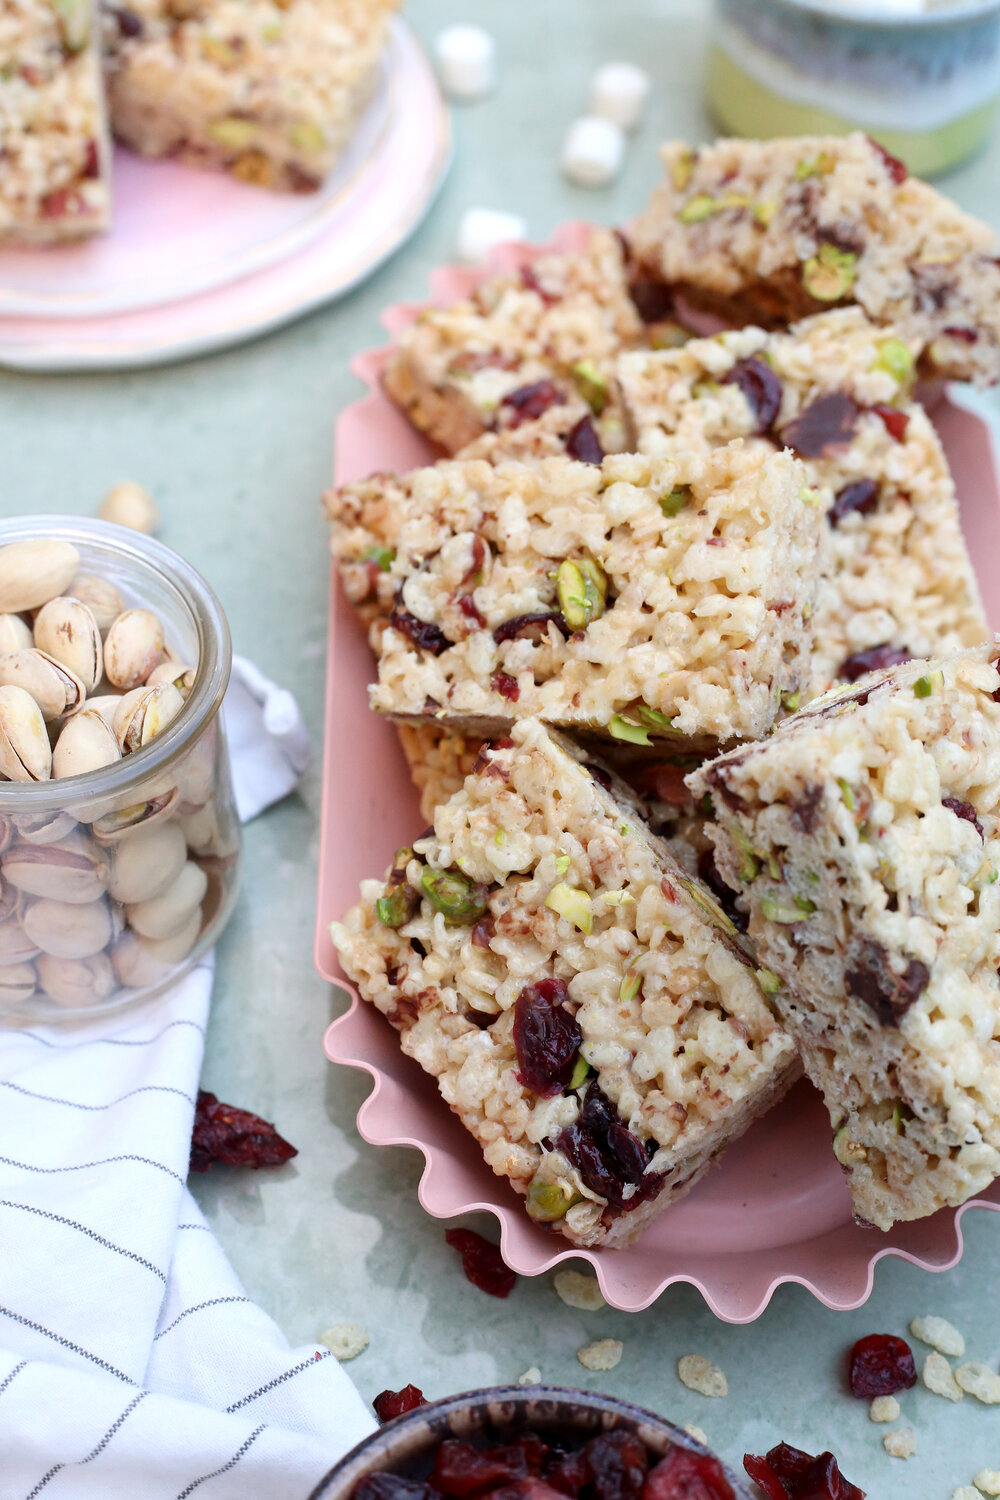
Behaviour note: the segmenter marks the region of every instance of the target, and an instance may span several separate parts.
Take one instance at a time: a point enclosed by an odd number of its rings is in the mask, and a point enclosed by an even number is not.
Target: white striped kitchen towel
[[[190,1137],[211,995],[211,956],[169,994],[144,1007],[72,1028],[40,1026],[0,1033],[0,1500],[303,1500],[329,1467],[375,1424],[337,1359],[316,1344],[293,1350],[272,1320],[249,1300],[186,1187]],[[304,764],[305,732],[293,698],[239,663],[225,706],[241,817],[251,816],[292,789]]]

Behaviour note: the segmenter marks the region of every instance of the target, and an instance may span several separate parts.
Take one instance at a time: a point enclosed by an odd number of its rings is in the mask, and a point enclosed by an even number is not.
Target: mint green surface
[[[983,1466],[1000,1469],[1000,1412],[966,1399],[956,1407],[919,1388],[903,1397],[904,1417],[918,1432],[919,1454],[907,1462],[887,1458],[866,1406],[843,1394],[842,1355],[853,1339],[874,1330],[902,1332],[915,1313],[943,1313],[967,1333],[971,1357],[1000,1362],[1000,1215],[979,1213],[966,1217],[967,1249],[959,1269],[938,1278],[894,1262],[879,1266],[872,1301],[856,1313],[835,1315],[798,1288],[783,1288],[755,1326],[717,1324],[691,1289],[675,1288],[644,1314],[578,1313],[557,1301],[549,1276],[519,1285],[506,1303],[487,1298],[463,1280],[441,1224],[424,1215],[415,1198],[420,1159],[410,1151],[370,1149],[357,1137],[353,1119],[369,1085],[360,1075],[325,1065],[320,1036],[340,1003],[312,967],[313,903],[320,783],[315,769],[296,796],[246,829],[246,878],[236,915],[222,944],[204,1083],[221,1096],[273,1118],[302,1154],[279,1174],[212,1173],[194,1188],[251,1294],[267,1307],[293,1340],[307,1340],[339,1320],[366,1324],[372,1344],[349,1368],[365,1395],[414,1380],[431,1396],[512,1378],[536,1364],[547,1378],[615,1392],[701,1426],[727,1459],[785,1438],[814,1451],[831,1446],[851,1478],[879,1500],[945,1500]],[[237,647],[297,693],[319,742],[328,574],[319,495],[330,476],[332,417],[359,392],[346,367],[352,353],[383,340],[377,313],[387,303],[421,296],[430,268],[451,257],[460,213],[470,204],[521,212],[539,238],[569,216],[614,222],[636,210],[658,175],[654,146],[661,137],[711,134],[701,101],[706,7],[692,0],[412,0],[410,18],[429,40],[446,21],[474,18],[497,36],[502,82],[491,101],[455,109],[457,163],[431,218],[407,248],[348,300],[244,349],[165,370],[124,375],[59,378],[0,375],[0,510],[93,512],[107,486],[132,477],[154,489],[165,516],[162,538],[202,568],[222,596]],[[606,58],[632,58],[653,72],[656,87],[648,118],[633,140],[622,180],[609,192],[590,192],[564,184],[555,162],[566,126],[585,106],[589,74]],[[941,186],[999,226],[1000,141]],[[687,1352],[708,1355],[728,1373],[730,1397],[712,1402],[680,1386],[675,1361]],[[611,1373],[588,1374],[574,1358],[582,1344],[607,1335],[624,1340],[623,1362]],[[1000,406],[992,395],[981,405],[1000,424]]]

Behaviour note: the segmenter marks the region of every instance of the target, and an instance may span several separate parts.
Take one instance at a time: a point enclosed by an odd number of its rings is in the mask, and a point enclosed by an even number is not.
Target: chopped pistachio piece
[[[683,191],[689,184],[694,171],[696,159],[696,153],[690,149],[673,159],[670,167],[672,183],[676,191]]]
[[[212,139],[227,149],[242,150],[252,145],[257,138],[258,128],[255,122],[238,117],[225,117],[212,122],[208,127],[208,133]]]
[[[822,504],[823,499],[822,492],[817,488],[809,486],[804,486],[800,492],[800,499],[803,503],[814,506]]]
[[[568,1086],[570,1091],[578,1090],[591,1074],[591,1067],[582,1056],[578,1056],[574,1066]]]
[[[705,888],[690,878],[683,878],[678,881],[698,906],[707,913],[715,925],[730,934],[735,934],[737,930],[734,924],[713,895]]]
[[[892,337],[880,344],[878,357],[875,362],[875,368],[887,372],[900,384],[904,383],[914,371],[915,358],[908,345],[898,338]]]
[[[547,907],[574,924],[582,932],[591,933],[593,925],[593,905],[591,896],[584,890],[571,887],[566,882],[559,882],[550,891],[544,902]]]
[[[753,205],[752,212],[754,220],[760,227],[765,228],[769,227],[777,211],[778,203],[774,200],[758,200]]]
[[[837,783],[840,789],[842,799],[849,811],[853,813],[855,810],[855,800],[852,788],[845,778],[838,778]]]
[[[689,486],[680,486],[659,497],[660,508],[666,518],[672,518],[678,515],[685,507],[689,501],[691,492]]]
[[[757,970],[757,978],[761,988],[766,994],[773,994],[778,992],[781,987],[781,982],[779,976],[769,969],[764,968]]]
[[[683,347],[692,337],[691,332],[680,324],[672,321],[667,320],[653,326],[650,332],[650,346],[655,350],[671,349]]]
[[[645,724],[654,729],[669,729],[673,722],[672,718],[642,702],[637,707],[636,712],[639,719]]]
[[[808,913],[807,908],[815,909],[814,903],[801,902],[801,898],[796,898],[791,902],[786,902],[777,897],[768,895],[761,898],[761,911],[766,920],[788,925],[803,921]]]
[[[940,689],[944,683],[943,673],[938,669],[929,674],[922,676],[915,681],[913,685],[914,696],[920,699],[929,698],[936,689]]]
[[[741,864],[739,874],[739,879],[745,883],[753,882],[759,871],[759,863],[752,846],[750,839],[742,828],[735,826],[732,833],[733,840],[741,853]]]
[[[835,1157],[842,1165],[847,1166],[867,1160],[867,1149],[861,1144],[851,1139],[848,1126],[844,1125],[836,1131],[833,1140],[833,1149]]]
[[[803,268],[803,283],[807,291],[817,300],[825,302],[835,302],[848,294],[854,282],[858,257],[854,252],[845,251],[828,242],[821,245],[816,255],[807,260]]]
[[[594,559],[585,557],[575,560],[564,560],[559,566],[556,573],[557,592],[560,609],[567,625],[573,630],[585,629],[590,622],[604,614],[607,590],[607,579],[602,568]]]
[[[593,361],[586,359],[575,363],[571,368],[574,381],[580,394],[590,407],[595,416],[600,416],[607,404],[609,393],[607,381]]]
[[[313,152],[322,152],[326,146],[326,139],[323,131],[315,122],[305,121],[299,121],[292,124],[288,130],[288,138],[294,146],[301,150]]]
[[[384,546],[374,545],[365,550],[362,554],[362,560],[374,563],[381,572],[389,572],[395,557],[395,550]]]
[[[797,711],[800,705],[801,695],[799,691],[794,692],[782,691],[780,697],[782,706],[789,712],[793,713]]]
[[[581,1195],[575,1191],[570,1183],[562,1180],[541,1182],[534,1180],[529,1186],[526,1205],[529,1216],[539,1222],[551,1222],[562,1218],[570,1207],[581,1200]]]
[[[569,869],[571,862],[571,856],[567,855],[559,855],[556,859],[556,865],[557,873],[561,876],[565,874]]]
[[[627,719],[618,713],[611,717],[608,727],[609,732],[615,739],[643,746],[651,745],[648,729]]]
[[[641,974],[634,968],[630,968],[622,979],[619,990],[619,997],[624,1002],[629,1002],[638,997],[642,989],[643,979]]]
[[[376,901],[376,914],[378,919],[384,926],[394,929],[401,927],[413,917],[419,904],[419,895],[408,884],[404,883],[394,887]]]
[[[700,222],[714,215],[718,210],[718,205],[715,198],[706,194],[697,194],[686,203],[681,209],[678,216],[683,223],[690,224]]]
[[[445,917],[446,922],[456,924],[473,923],[483,916],[487,908],[487,889],[457,870],[438,870],[426,865],[421,874],[421,888],[434,909]]]
[[[813,176],[826,175],[833,170],[835,163],[833,157],[828,153],[820,153],[812,159],[804,158],[800,159],[796,165],[795,172],[796,180],[801,181]]]

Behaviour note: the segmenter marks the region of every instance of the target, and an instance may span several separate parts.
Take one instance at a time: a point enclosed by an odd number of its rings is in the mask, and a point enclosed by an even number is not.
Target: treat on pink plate
[[[106,5],[106,44],[110,106],[115,136],[144,156],[180,158],[195,165],[221,168],[250,183],[279,190],[312,191],[320,187],[342,153],[373,90],[395,0],[217,0],[208,7],[189,0],[132,0]]]
[[[662,148],[665,176],[631,232],[632,251],[647,273],[690,304],[741,321],[783,324],[841,303],[857,302],[874,322],[893,324],[902,338],[917,342],[927,374],[990,384],[1000,378],[1000,268],[997,238],[989,227],[966,214],[931,186],[908,175],[905,165],[864,134],[841,137],[801,137],[764,141],[725,139],[698,149],[673,141]]]
[[[94,0],[64,0],[58,5],[45,0],[6,0],[0,11],[0,241],[45,242],[67,240],[103,232],[110,226],[110,156],[101,77],[98,26]]]
[[[966,653],[896,666],[827,696],[781,724],[772,736],[707,764],[689,779],[696,794],[710,793],[715,813],[717,866],[749,915],[749,938],[767,971],[774,1008],[798,1043],[807,1073],[823,1094],[831,1118],[834,1154],[846,1172],[857,1215],[881,1229],[961,1204],[1000,1175],[1000,822],[1000,681],[1000,638]]]
[[[640,341],[644,328],[629,292],[628,268],[621,240],[610,230],[594,229],[586,248],[573,254],[544,254],[523,269],[488,277],[464,299],[447,308],[427,308],[401,336],[382,375],[384,389],[419,429],[452,454],[486,433],[516,429],[557,407],[562,430],[567,432],[586,416],[596,419],[604,449],[621,448],[621,426],[611,398],[610,377],[614,358],[625,348]]]
[[[705,449],[741,437],[766,448],[790,446],[803,460],[826,521],[822,579],[816,600],[810,697],[882,663],[969,647],[986,638],[987,624],[961,530],[954,485],[941,444],[924,409],[910,396],[919,341],[870,322],[858,306],[822,313],[783,331],[769,333],[751,326],[669,350],[626,352],[616,369],[631,447],[658,457]]]
[[[688,1190],[721,1151],[782,1095],[799,1070],[793,1045],[771,1012],[730,921],[706,889],[683,871],[643,823],[626,787],[536,720],[521,720],[508,738],[486,746],[461,790],[436,810],[433,831],[398,853],[387,879],[363,882],[360,903],[330,929],[346,972],[399,1032],[402,1049],[435,1078],[442,1096],[481,1145],[487,1164],[526,1198],[528,1214],[580,1245],[627,1244],[669,1203]]]

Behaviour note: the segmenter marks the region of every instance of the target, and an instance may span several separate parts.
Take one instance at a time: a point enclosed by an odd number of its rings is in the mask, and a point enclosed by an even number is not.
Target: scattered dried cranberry
[[[100,173],[100,166],[98,144],[94,139],[87,141],[84,163],[81,170],[81,176],[86,179],[96,179]]]
[[[870,408],[882,421],[891,437],[898,442],[904,441],[908,427],[909,417],[907,413],[885,403],[877,403]]]
[[[570,457],[582,462],[598,465],[603,461],[605,454],[591,417],[586,414],[568,433],[565,442],[566,452]]]
[[[502,623],[493,633],[495,642],[499,644],[512,639],[530,636],[538,643],[547,639],[549,622],[553,624],[567,639],[572,633],[561,613],[557,611],[542,611],[520,615]]]
[[[475,947],[489,948],[495,932],[495,918],[490,914],[477,921],[473,928],[471,941]]]
[[[566,984],[558,977],[543,979],[522,989],[516,1001],[513,1028],[513,1036],[518,1062],[518,1079],[522,1086],[542,1097],[550,1097],[562,1092],[568,1086],[582,1037],[582,1031],[574,1015],[566,1006],[569,997]]]
[[[660,1188],[661,1174],[647,1175],[645,1170],[654,1147],[645,1145],[622,1124],[615,1108],[596,1082],[589,1085],[578,1119],[559,1134],[559,1147],[579,1171],[586,1185],[616,1207],[624,1207],[624,1189],[630,1185],[638,1190],[627,1200],[634,1206]]]
[[[589,1470],[585,1454],[581,1449],[574,1452],[561,1454],[548,1467],[545,1475],[547,1482],[563,1494],[576,1497],[589,1479]]]
[[[698,858],[697,867],[699,877],[714,895],[725,913],[739,930],[745,932],[748,927],[748,916],[737,907],[735,893],[727,884],[719,871],[716,863],[713,848],[701,852]]]
[[[836,1458],[828,1451],[815,1457],[782,1442],[763,1456],[744,1455],[744,1468],[771,1500],[865,1500],[865,1492],[853,1485],[841,1474]]]
[[[379,1421],[384,1423],[394,1418],[427,1404],[422,1392],[414,1384],[409,1384],[397,1391],[387,1389],[375,1397],[372,1404]]]
[[[585,1451],[589,1472],[598,1500],[639,1500],[649,1467],[648,1454],[645,1445],[636,1433],[623,1428],[599,1435],[586,1444]]]
[[[878,500],[879,486],[875,480],[863,479],[844,485],[836,494],[827,516],[830,526],[836,526],[848,513],[870,514],[875,508]]]
[[[893,182],[898,185],[905,181],[908,175],[908,170],[904,162],[892,154],[888,150],[872,137],[868,136],[869,143],[882,159]]]
[[[521,1450],[481,1450],[461,1440],[444,1440],[438,1450],[430,1481],[440,1492],[453,1497],[463,1497],[486,1486],[493,1487],[524,1476],[527,1467]]]
[[[838,677],[850,682],[855,681],[870,672],[884,669],[899,665],[911,659],[910,654],[905,650],[886,643],[859,652],[847,658],[838,669]]]
[[[389,624],[406,636],[418,649],[425,650],[436,656],[441,654],[453,644],[437,625],[420,619],[397,606],[391,611]]]
[[[545,379],[519,388],[509,393],[503,398],[501,405],[510,409],[514,415],[509,425],[516,427],[527,421],[540,417],[545,411],[564,400],[563,394],[551,379]]]
[[[978,331],[974,328],[965,326],[947,326],[942,329],[943,334],[954,339],[971,345],[977,342],[979,337]]]
[[[748,402],[756,420],[756,433],[763,434],[769,432],[779,413],[782,399],[782,384],[767,362],[754,356],[737,362],[724,377],[722,383],[736,385]]]
[[[718,1461],[711,1456],[674,1446],[649,1474],[642,1493],[642,1500],[735,1500],[734,1492]]]
[[[648,325],[658,323],[672,318],[675,310],[674,294],[668,284],[649,278],[641,277],[629,282],[629,292],[641,320]]]
[[[466,1278],[481,1290],[496,1297],[505,1298],[510,1294],[517,1280],[517,1275],[503,1262],[498,1248],[478,1233],[469,1229],[456,1228],[447,1231],[445,1237],[447,1244],[460,1253]]]
[[[546,306],[554,305],[559,299],[541,285],[534,270],[531,266],[525,266],[521,272],[521,281],[524,289],[534,292]]]
[[[902,975],[897,974],[891,966],[887,950],[879,943],[871,939],[863,939],[857,946],[850,964],[845,973],[845,984],[848,992],[870,1008],[883,1026],[895,1027],[925,989],[930,976],[927,966],[920,960],[910,959]]]
[[[517,680],[511,675],[501,671],[496,671],[491,678],[491,686],[493,690],[509,701],[516,702],[519,698],[519,686]]]
[[[853,398],[842,392],[834,392],[816,400],[780,429],[780,440],[802,457],[811,458],[821,457],[829,448],[845,444],[854,436],[859,410]]]
[[[667,764],[661,764],[643,769],[637,779],[638,789],[646,795],[671,806],[685,807],[691,802],[691,795],[684,783],[685,772],[683,767]]]
[[[407,1478],[387,1472],[379,1472],[366,1477],[359,1482],[353,1493],[352,1500],[438,1500],[437,1493],[429,1483]]]
[[[114,6],[111,11],[121,37],[133,38],[143,34],[143,23],[139,16],[127,7],[121,6]]]
[[[486,620],[476,605],[473,597],[470,593],[459,597],[458,604],[462,614],[472,621],[480,628],[486,628]]]
[[[252,1113],[220,1102],[213,1093],[199,1090],[192,1137],[189,1171],[206,1172],[214,1162],[236,1166],[257,1167],[281,1165],[298,1154],[297,1149],[278,1135],[273,1125]]]
[[[958,817],[971,823],[976,829],[979,834],[980,838],[984,840],[984,829],[978,818],[975,807],[969,803],[953,797],[944,797],[941,804],[950,810]]]
[[[849,1352],[849,1380],[851,1391],[856,1397],[868,1399],[878,1396],[890,1395],[913,1387],[917,1381],[917,1373],[911,1348],[903,1338],[886,1334],[873,1334],[857,1341]]]

